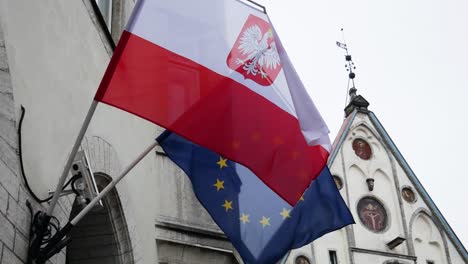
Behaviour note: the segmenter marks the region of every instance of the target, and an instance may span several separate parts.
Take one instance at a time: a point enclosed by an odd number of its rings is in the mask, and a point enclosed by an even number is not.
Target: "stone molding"
[[[414,246],[413,235],[413,226],[414,222],[420,215],[424,215],[429,218],[430,221],[436,226],[437,230],[439,233],[443,242],[444,252],[447,263],[450,264],[452,263],[451,260],[448,248],[447,240],[445,235],[444,234],[443,229],[438,222],[439,221],[433,221],[435,220],[430,211],[426,209],[421,207],[414,211],[414,212],[411,217],[409,224],[409,231],[408,236],[409,244],[413,253],[416,254]]]
[[[109,176],[109,178],[114,178],[121,172],[122,168],[118,155],[112,145],[101,137],[88,135],[84,137],[81,147],[87,152],[90,162],[90,166],[95,174],[103,174]],[[142,263],[142,250],[138,236],[137,237],[135,214],[133,209],[129,192],[125,184],[120,183],[115,186],[119,197],[123,213],[126,221],[132,247],[134,260],[135,263]]]
[[[399,254],[386,252],[374,250],[365,249],[353,247],[352,247],[349,249],[353,252],[363,253],[375,255],[379,255],[389,257],[400,258],[404,259],[413,260],[415,261],[417,258],[416,256],[412,256]]]

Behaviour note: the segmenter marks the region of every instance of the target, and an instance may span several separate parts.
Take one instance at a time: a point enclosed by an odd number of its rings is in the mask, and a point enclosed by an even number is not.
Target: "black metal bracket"
[[[70,222],[63,228],[59,230],[50,238],[46,238],[47,236],[51,236],[50,229],[52,224],[51,221],[52,217],[42,211],[38,211],[32,219],[30,231],[31,240],[30,238],[29,249],[27,259],[27,264],[43,264],[54,255],[58,253],[71,242],[71,237],[66,236],[73,226]]]
[[[28,255],[27,263],[29,264],[38,263],[34,261],[41,255],[41,246],[43,242],[46,231],[50,223],[51,217],[40,210],[33,218],[31,225],[31,229],[30,227],[31,232],[30,237],[31,235],[30,241]]]

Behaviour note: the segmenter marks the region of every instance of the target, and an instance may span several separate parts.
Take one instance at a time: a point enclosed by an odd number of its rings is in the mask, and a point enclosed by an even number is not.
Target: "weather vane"
[[[352,100],[356,94],[357,89],[355,88],[354,79],[356,75],[354,71],[356,68],[351,56],[349,53],[347,45],[345,40],[343,27],[341,29],[343,41],[343,42],[336,41],[336,45],[340,48],[344,49],[346,52],[345,58],[346,62],[345,67],[347,72],[349,73],[348,76],[349,77],[346,92],[345,107],[347,106],[348,100],[348,93]],[[349,86],[352,85],[352,87]]]

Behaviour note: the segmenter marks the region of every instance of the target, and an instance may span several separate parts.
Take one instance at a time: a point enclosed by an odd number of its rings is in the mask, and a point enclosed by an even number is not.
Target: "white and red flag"
[[[330,148],[328,129],[296,73],[267,15],[237,0],[201,0],[197,1],[177,0],[138,0],[131,18],[120,40],[94,99],[134,114],[166,128],[229,159],[247,166],[268,186],[289,203],[294,205],[313,179],[318,176],[326,164]]]

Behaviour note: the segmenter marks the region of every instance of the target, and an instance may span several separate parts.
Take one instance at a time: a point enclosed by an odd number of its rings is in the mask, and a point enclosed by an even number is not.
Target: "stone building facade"
[[[378,263],[393,264],[461,264],[468,263],[466,250],[431,199],[395,145],[374,113],[368,110],[369,103],[361,96],[352,95],[352,101],[345,110],[347,115],[340,131],[336,138],[328,164],[342,196],[353,214],[356,224],[328,234],[308,245],[290,252],[285,263],[301,263],[300,259],[315,264],[324,263],[337,264]]]
[[[113,48],[134,5],[134,0],[29,1],[25,0],[0,0],[0,263],[26,263],[27,259],[31,219],[35,212],[47,210],[48,204],[37,202],[26,187],[25,177],[35,195],[44,200],[54,188],[69,152],[106,67],[112,54]],[[424,263],[467,264],[466,251],[453,233],[373,114],[358,104],[353,106],[336,142],[336,147],[330,160],[331,171],[337,176],[337,184],[342,186],[341,193],[350,207],[357,221],[356,225],[327,235],[308,246],[290,252],[283,262],[290,263],[329,263],[331,251],[335,252],[338,263]],[[49,263],[241,263],[240,258],[226,238],[195,198],[187,177],[164,154],[161,149],[155,149],[103,200],[103,206],[97,207],[70,232],[72,242],[67,248],[49,260]],[[81,146],[88,156],[100,190],[113,180],[163,129],[131,115],[104,105],[99,105]],[[62,226],[83,207],[74,195],[62,196],[54,214]],[[26,110],[21,129],[22,142],[20,147],[18,132],[22,105]],[[390,250],[387,243],[398,237],[406,239]],[[372,220],[385,214],[386,223],[376,225]],[[374,178],[374,189],[369,192],[366,179]],[[357,206],[367,213],[361,222]],[[358,139],[364,140],[356,145],[353,150],[353,142]],[[415,198],[414,202],[406,202],[406,196]]]

